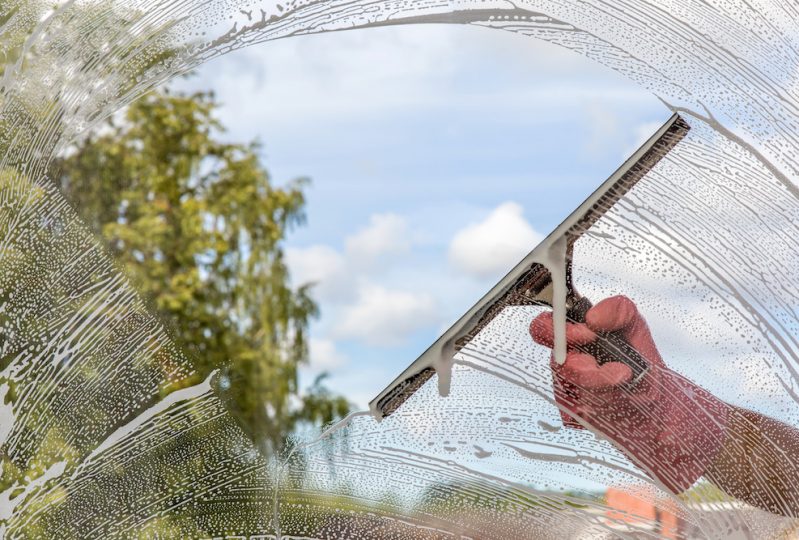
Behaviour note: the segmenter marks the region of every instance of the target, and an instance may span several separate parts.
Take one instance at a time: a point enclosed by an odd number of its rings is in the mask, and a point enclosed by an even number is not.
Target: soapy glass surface
[[[658,95],[692,124],[690,135],[576,244],[574,275],[578,291],[593,299],[624,293],[640,306],[667,365],[727,401],[799,426],[796,388],[799,335],[797,155],[797,11],[791,3],[703,2],[531,2],[514,6],[497,2],[336,1],[263,4],[217,0],[179,4],[151,1],[109,4],[20,2],[4,6],[3,48],[10,55],[21,47],[22,59],[4,73],[0,131],[4,152],[0,182],[2,336],[0,436],[3,462],[0,526],[7,537],[266,536],[413,538],[550,538],[677,534],[684,537],[773,536],[793,529],[795,522],[730,500],[703,482],[682,497],[667,493],[607,441],[586,430],[563,429],[552,398],[548,350],[532,343],[526,329],[540,308],[508,307],[456,357],[451,396],[440,400],[433,380],[382,424],[360,413],[279,457],[261,457],[224,408],[213,379],[182,389],[193,368],[46,174],[49,159],[104,118],[162,82],[219,55],[263,41],[328,31],[418,22],[467,23],[552,41],[609,66]]]

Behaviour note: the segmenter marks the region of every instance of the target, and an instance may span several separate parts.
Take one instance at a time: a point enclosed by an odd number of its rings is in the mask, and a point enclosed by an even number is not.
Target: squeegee
[[[449,375],[455,354],[461,350],[485,328],[507,306],[541,306],[554,307],[556,321],[559,309],[565,309],[565,318],[574,322],[584,322],[586,313],[593,304],[574,290],[571,277],[573,243],[605,214],[683,138],[690,128],[679,115],[675,114],[592,194],[527,256],[387,387],[370,402],[370,411],[378,419],[389,416],[437,373],[439,394],[446,396],[449,392]],[[627,385],[632,386],[642,379],[648,369],[648,363],[617,333],[610,332],[599,335],[595,343],[588,346],[584,352],[591,354],[601,363],[612,360],[623,362],[632,368],[633,378]],[[557,359],[559,346],[556,334],[555,353]],[[565,296],[565,303],[557,301]],[[560,349],[565,346],[561,339]]]

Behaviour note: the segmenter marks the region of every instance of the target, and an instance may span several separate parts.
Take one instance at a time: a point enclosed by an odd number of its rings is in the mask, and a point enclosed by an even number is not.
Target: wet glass
[[[417,538],[774,537],[795,533],[799,496],[796,491],[798,302],[797,223],[797,14],[792,4],[730,2],[532,2],[515,7],[494,2],[298,2],[282,5],[224,1],[171,3],[147,2],[13,3],[3,7],[2,46],[7,61],[2,80],[0,199],[0,436],[2,463],[0,530],[7,537],[204,537]],[[654,93],[691,126],[689,133],[574,242],[571,268],[574,289],[594,303],[623,294],[637,335],[623,334],[654,367],[639,386],[625,386],[625,369],[599,371],[588,359],[552,358],[551,348],[532,340],[529,326],[549,308],[533,305],[504,305],[399,408],[379,422],[364,410],[288,446],[281,454],[251,438],[236,413],[236,384],[221,370],[199,371],[194,354],[182,349],[117,262],[58,186],[52,162],[108,117],[158,85],[217,56],[264,41],[330,31],[415,23],[473,24],[551,41],[606,65]],[[439,395],[438,380],[452,377],[447,398]]]

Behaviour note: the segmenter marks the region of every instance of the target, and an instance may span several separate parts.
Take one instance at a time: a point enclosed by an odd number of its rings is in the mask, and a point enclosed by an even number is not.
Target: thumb
[[[585,317],[586,323],[589,327],[596,332],[611,332],[628,329],[640,318],[636,305],[626,296],[619,295],[604,299],[588,310]]]
[[[662,365],[662,360],[656,347],[648,326],[634,302],[624,295],[618,295],[600,301],[586,313],[586,325],[595,332],[621,332],[626,341],[641,354],[653,363]]]

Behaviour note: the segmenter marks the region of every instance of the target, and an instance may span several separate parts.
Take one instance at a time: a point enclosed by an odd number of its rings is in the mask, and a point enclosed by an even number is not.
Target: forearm
[[[764,415],[736,407],[731,407],[724,443],[704,476],[722,490],[733,497],[770,512],[792,517],[799,517],[799,430]]]
[[[772,513],[799,518],[799,430],[767,416],[728,404],[686,378],[666,369],[657,375],[664,405],[658,409],[659,420],[655,420],[644,406],[636,413],[630,412],[628,416],[642,415],[630,423],[642,426],[640,430],[631,425],[627,437],[614,437],[624,451],[675,493],[687,490],[701,475],[732,497]],[[617,419],[615,425],[620,426],[624,420]]]

